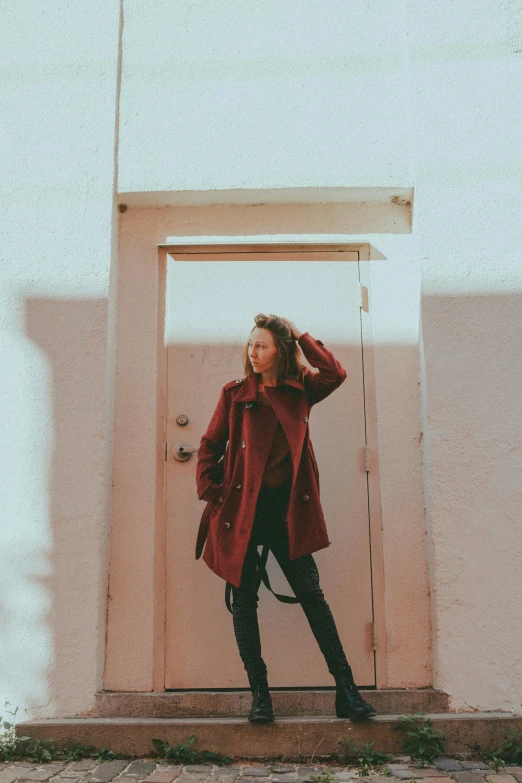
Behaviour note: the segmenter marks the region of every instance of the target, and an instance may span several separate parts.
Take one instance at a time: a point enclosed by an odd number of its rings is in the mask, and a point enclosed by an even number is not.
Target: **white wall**
[[[258,0],[239,3],[232,0],[207,0],[203,2],[159,0],[125,0],[119,174],[119,192],[133,192],[341,186],[409,186],[412,182],[409,139],[408,84],[405,57],[404,9],[383,0],[328,0]]]
[[[125,0],[118,182],[122,200],[134,205],[177,201],[227,201],[232,191],[258,205],[280,191],[303,192],[307,201],[345,198],[339,188],[384,205],[385,220],[363,205],[328,207],[311,232],[303,207],[296,222],[273,217],[271,233],[364,238],[373,244],[372,280],[385,556],[401,577],[386,584],[391,683],[405,675],[394,663],[409,651],[414,683],[429,675],[429,666],[419,672],[417,652],[426,642],[406,620],[418,593],[427,600],[424,543],[429,555],[434,684],[452,694],[454,707],[469,709],[520,709],[521,675],[517,594],[522,550],[520,508],[520,313],[522,230],[520,221],[522,128],[520,107],[522,30],[511,3],[408,0],[401,5],[369,0],[353,3],[296,2],[206,3]],[[2,637],[0,644],[1,698],[29,709],[32,716],[69,713],[89,707],[102,678],[112,419],[113,309],[116,279],[109,274],[115,245],[113,194],[118,93],[119,8],[115,0],[80,8],[60,1],[50,7],[30,1],[8,7],[2,32],[4,113],[9,118],[2,150],[3,215],[2,314],[2,450]],[[392,194],[404,196],[415,186],[411,235]],[[171,236],[199,233],[203,219],[194,215],[169,229]],[[411,521],[418,561],[404,560],[404,519]],[[241,224],[206,221],[210,235],[243,233]],[[419,320],[425,361],[418,374]],[[422,383],[423,415],[420,419],[419,379]],[[423,475],[428,525],[424,526]]]
[[[434,685],[451,694],[454,709],[522,709],[522,670],[520,580],[522,561],[522,394],[522,224],[519,217],[522,198],[522,27],[509,3],[495,4],[487,0],[456,6],[447,0],[433,2],[408,2],[409,53],[415,161],[415,205],[413,225],[417,258],[422,265],[422,330],[423,336],[426,469],[434,642]]]
[[[111,342],[110,263],[115,251],[114,164],[118,52],[119,6],[115,0],[96,0],[83,7],[63,1],[48,4],[30,1],[4,4],[0,48],[2,52],[2,116],[7,119],[0,148],[2,231],[0,276],[1,330],[0,418],[2,437],[0,473],[1,569],[0,702],[20,707],[18,718],[65,714],[90,707],[102,673],[106,592],[106,558],[110,488],[112,413],[110,379],[114,350]]]
[[[402,604],[389,581],[386,592],[398,615],[388,605],[391,649],[410,643],[416,629],[406,635],[398,617],[408,613],[423,565],[413,575],[394,527],[403,512],[396,488],[400,486],[408,506],[422,508],[415,444],[424,444],[427,511],[425,547],[429,553],[433,635],[434,685],[451,693],[455,707],[466,709],[519,708],[521,687],[518,631],[521,611],[515,603],[520,562],[520,418],[517,378],[520,366],[520,219],[522,129],[520,104],[522,31],[512,4],[431,2],[330,4],[327,15],[321,2],[243,4],[209,2],[202,6],[154,3],[154,10],[130,0],[126,2],[119,188],[128,203],[173,203],[172,189],[187,203],[201,201],[201,191],[215,191],[215,202],[229,198],[234,189],[258,189],[251,201],[273,200],[274,188],[303,188],[308,200],[316,187],[318,201],[328,199],[328,188],[415,187],[411,246],[394,259],[379,228],[372,244],[388,261],[372,271],[374,290],[381,303],[373,312],[377,343],[380,457],[388,469],[381,471],[385,547],[407,586]],[[416,409],[416,308],[423,329],[423,422]],[[393,409],[402,392],[411,403],[404,418]],[[396,363],[404,343],[412,345],[412,360]],[[373,231],[358,224],[356,238]]]

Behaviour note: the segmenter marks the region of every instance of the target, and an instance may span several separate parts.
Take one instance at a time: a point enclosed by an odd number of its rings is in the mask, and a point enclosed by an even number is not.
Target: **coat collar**
[[[234,402],[257,402],[258,376],[256,373],[252,373],[244,379],[241,388],[234,398]],[[299,379],[287,379],[273,388],[280,389],[287,385],[304,391],[305,389],[303,382]]]

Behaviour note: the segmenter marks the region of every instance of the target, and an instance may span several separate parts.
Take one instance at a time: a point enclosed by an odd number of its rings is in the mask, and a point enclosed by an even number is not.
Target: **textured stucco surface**
[[[67,714],[90,707],[101,679],[103,665],[112,425],[108,373],[113,357],[110,323],[110,272],[114,243],[114,163],[118,49],[119,5],[113,0],[96,0],[85,6],[62,1],[46,4],[31,2],[3,4],[1,29],[3,141],[0,145],[2,232],[0,275],[1,338],[0,425],[2,431],[0,513],[2,566],[0,570],[0,699],[20,708],[18,716]]]
[[[417,257],[422,266],[423,405],[425,420],[427,512],[431,577],[434,657],[434,685],[450,694],[453,709],[522,709],[522,669],[520,579],[522,560],[522,396],[522,224],[518,216],[522,195],[522,43],[514,4],[480,1],[471,13],[468,5],[455,7],[448,2],[408,4],[409,53],[416,197],[413,227]]]
[[[404,56],[405,29],[403,8],[383,0],[329,1],[328,6],[318,0],[265,0],[245,3],[154,0],[125,0],[119,171],[119,192],[337,186],[411,186],[408,126],[408,85]]]
[[[105,626],[113,394],[116,401],[116,447],[131,446],[127,457],[115,461],[115,514],[129,513],[130,530],[151,513],[153,467],[144,456],[154,439],[154,323],[142,327],[134,356],[118,354],[119,385],[115,385],[114,308],[118,293],[118,349],[135,336],[132,302],[153,308],[157,242],[203,235],[369,241],[373,248],[371,276],[390,686],[432,684],[450,694],[454,709],[522,710],[520,571],[522,563],[521,475],[522,152],[522,29],[518,3],[507,0],[373,2],[333,3],[327,15],[321,2],[204,3],[130,0],[124,2],[121,106],[118,91],[119,6],[113,0],[80,8],[64,0],[54,4],[6,4],[2,29],[4,139],[2,154],[1,406],[3,491],[0,496],[2,527],[0,697],[28,710],[27,717],[71,714],[89,707],[101,682]],[[149,532],[132,552],[114,538],[118,558],[143,584],[137,611],[121,591],[111,598],[107,678],[118,686],[128,673],[139,690],[152,686],[152,538]],[[305,201],[335,199],[335,205],[140,209],[140,204],[208,202],[240,189],[239,200],[249,191],[254,204],[301,192]],[[373,193],[363,205],[340,202],[352,188],[415,191],[411,227],[401,206]],[[131,205],[122,218],[122,248],[116,265],[117,232],[113,196],[115,177]],[[138,629],[127,646],[129,669],[123,673],[111,657],[133,620]],[[114,159],[119,108],[119,174]],[[122,403],[136,415],[131,428],[125,420]]]

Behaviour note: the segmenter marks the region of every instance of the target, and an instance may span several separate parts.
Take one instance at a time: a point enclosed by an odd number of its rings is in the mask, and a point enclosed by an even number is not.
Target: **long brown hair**
[[[250,333],[257,327],[271,330],[277,350],[276,360],[277,374],[277,384],[288,378],[295,379],[299,378],[304,367],[300,359],[302,355],[301,348],[293,337],[289,326],[279,317],[273,314],[266,315],[261,312],[254,317],[255,324]],[[245,375],[249,376],[254,371],[249,358],[247,341],[244,350],[243,358]]]

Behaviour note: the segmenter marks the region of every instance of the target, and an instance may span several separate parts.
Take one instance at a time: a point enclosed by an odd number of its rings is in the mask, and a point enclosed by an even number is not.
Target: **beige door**
[[[196,498],[196,454],[183,463],[175,459],[172,451],[180,445],[198,448],[224,383],[243,376],[242,353],[257,312],[281,314],[293,320],[299,329],[321,339],[347,369],[348,377],[341,387],[311,410],[310,431],[319,467],[321,498],[332,546],[315,554],[324,593],[330,605],[358,686],[374,685],[374,655],[371,642],[372,598],[367,482],[362,455],[365,442],[364,388],[363,384],[358,256],[356,252],[294,252],[280,253],[226,253],[199,255],[167,255],[165,339],[168,353],[166,596],[166,689],[247,687],[248,683],[235,643],[231,617],[224,603],[225,582],[194,557],[196,534],[204,503]],[[259,615],[263,654],[272,687],[333,686],[333,682],[300,606],[282,604],[261,585]],[[271,554],[267,567],[274,591],[291,594],[290,588]],[[176,418],[185,415],[189,422],[181,427]]]

